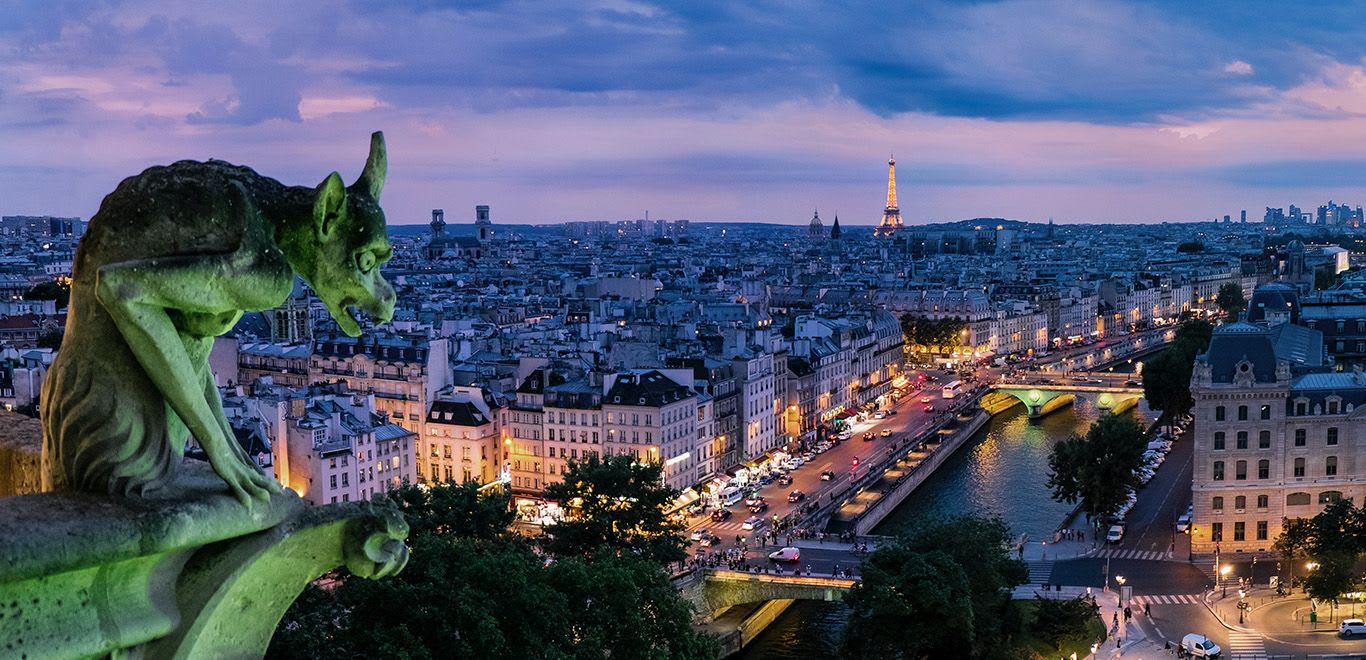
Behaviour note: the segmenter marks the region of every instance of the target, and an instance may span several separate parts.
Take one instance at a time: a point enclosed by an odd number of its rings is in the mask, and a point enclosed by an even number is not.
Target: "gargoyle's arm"
[[[99,268],[95,295],[106,308],[143,369],[171,407],[201,443],[213,467],[239,499],[248,504],[250,497],[267,498],[275,482],[238,459],[242,452],[233,452],[216,413],[208,402],[203,383],[189,357],[167,310],[171,309],[204,314],[226,314],[245,309],[258,309],[279,303],[269,300],[278,286],[270,286],[254,259],[239,252],[234,254],[159,258],[111,264]]]

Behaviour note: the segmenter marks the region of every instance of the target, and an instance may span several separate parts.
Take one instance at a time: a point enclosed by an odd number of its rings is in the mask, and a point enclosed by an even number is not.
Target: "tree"
[[[549,557],[523,536],[507,533],[496,521],[506,520],[508,498],[501,493],[483,494],[473,484],[434,486],[429,495],[413,487],[387,494],[401,506],[410,524],[411,559],[402,574],[378,581],[341,579],[330,591],[310,586],[285,615],[266,655],[273,658],[309,657],[324,660],[361,657],[428,659],[455,657],[568,660],[611,657],[656,660],[699,660],[715,658],[719,649],[713,637],[693,631],[691,611],[658,563],[628,554],[603,553],[594,557]]]
[[[602,548],[623,551],[660,562],[678,561],[686,556],[682,534],[683,524],[666,515],[667,508],[679,495],[678,491],[664,483],[662,466],[653,462],[638,462],[628,454],[604,458],[593,453],[583,460],[570,462],[561,482],[548,485],[544,491],[546,498],[560,503],[569,511],[565,519],[547,528],[544,543],[546,549],[559,556],[590,556]]]
[[[70,291],[70,285],[64,282],[56,281],[46,281],[33,286],[24,293],[23,298],[27,300],[56,300],[56,306],[59,310],[68,306]]]
[[[1314,290],[1325,290],[1331,288],[1334,284],[1336,279],[1333,273],[1326,269],[1321,268],[1314,271]]]
[[[46,348],[56,350],[60,349],[63,337],[63,330],[59,328],[49,328],[42,331],[38,337],[36,342],[37,348]]]
[[[1071,503],[1081,502],[1081,509],[1089,520],[1100,522],[1112,519],[1127,500],[1129,494],[1138,484],[1137,470],[1142,464],[1142,455],[1146,447],[1142,427],[1130,417],[1106,415],[1092,425],[1085,437],[1074,436],[1055,445],[1049,457],[1050,472],[1047,484],[1055,501]]]
[[[1087,632],[1087,626],[1090,620],[1098,615],[1099,607],[1082,597],[1064,600],[1060,599],[1036,597],[1036,616],[1031,628],[1037,637],[1049,643],[1056,649],[1061,650],[1064,643],[1084,638]]]
[[[1366,510],[1354,508],[1350,500],[1340,499],[1329,504],[1309,521],[1309,527],[1306,554],[1313,559],[1315,566],[1303,580],[1306,592],[1312,597],[1319,600],[1332,599],[1352,589],[1353,579],[1353,567],[1366,545]]]
[[[958,318],[931,319],[913,314],[904,314],[900,320],[906,343],[921,350],[935,352],[950,352],[954,347],[965,345],[968,329],[967,322]]]
[[[1204,320],[1190,320],[1182,324],[1177,330],[1171,345],[1144,364],[1142,375],[1145,397],[1152,409],[1163,411],[1168,420],[1185,414],[1191,408],[1192,402],[1189,387],[1194,361],[1197,355],[1206,350],[1213,333],[1213,325]]]
[[[1183,353],[1192,357],[1206,350],[1213,334],[1213,325],[1207,321],[1195,319],[1184,322],[1176,330],[1173,345],[1181,349]]]
[[[999,519],[966,516],[926,522],[909,534],[880,547],[862,564],[863,586],[851,591],[845,602],[851,606],[851,620],[842,638],[842,653],[847,658],[1008,657],[1013,636],[1021,631],[1021,616],[1010,597],[1010,589],[1028,580],[1026,565],[1010,557],[1008,546],[1011,539],[1008,527]]]
[[[1215,302],[1225,313],[1229,320],[1233,320],[1240,312],[1246,308],[1246,302],[1240,284],[1229,282],[1222,285],[1216,295]]]
[[[1294,584],[1294,568],[1296,560],[1306,551],[1313,532],[1313,526],[1310,520],[1301,518],[1283,518],[1281,531],[1274,542],[1273,550],[1282,557],[1289,568],[1289,578],[1292,585]]]
[[[844,600],[851,613],[841,637],[841,653],[846,659],[877,660],[898,658],[915,659],[927,657],[963,657],[974,641],[975,614],[967,575],[963,567],[944,551],[919,552],[903,544],[894,544],[877,549],[862,566],[862,581],[851,589]]]

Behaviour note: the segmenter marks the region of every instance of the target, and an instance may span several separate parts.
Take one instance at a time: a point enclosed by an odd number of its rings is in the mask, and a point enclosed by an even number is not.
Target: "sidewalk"
[[[1091,530],[1085,530],[1086,541],[1062,540],[1055,543],[1052,539],[1044,540],[1032,540],[1025,543],[1023,556],[1015,555],[1026,561],[1052,561],[1072,559],[1089,556],[1098,551],[1100,546],[1096,540],[1091,538]]]
[[[1088,658],[1104,659],[1119,658],[1138,658],[1142,659],[1173,658],[1173,654],[1164,648],[1165,639],[1149,638],[1140,621],[1143,617],[1141,613],[1135,610],[1131,619],[1125,624],[1122,609],[1117,592],[1096,593],[1101,619],[1110,634],[1118,621],[1118,635],[1109,634],[1099,650]]]

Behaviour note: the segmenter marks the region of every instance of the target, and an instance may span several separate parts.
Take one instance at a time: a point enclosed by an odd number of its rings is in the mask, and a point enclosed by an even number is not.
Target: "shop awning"
[[[695,489],[690,488],[683,491],[681,495],[673,501],[666,511],[666,514],[671,514],[695,502],[700,499],[700,495]]]

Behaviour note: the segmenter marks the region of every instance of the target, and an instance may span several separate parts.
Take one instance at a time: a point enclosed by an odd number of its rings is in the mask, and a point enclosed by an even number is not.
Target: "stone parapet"
[[[148,498],[129,498],[70,493],[47,493],[6,498],[0,506],[0,656],[40,658],[135,657],[152,658],[261,657],[281,617],[306,584],[340,565],[361,577],[378,578],[400,571],[407,560],[406,525],[397,509],[369,502],[310,507],[288,491],[246,508],[228,494],[222,482],[206,465],[185,465],[177,479]]]
[[[12,412],[0,410],[0,497],[36,493],[40,488],[40,461],[42,432],[39,420]]]

